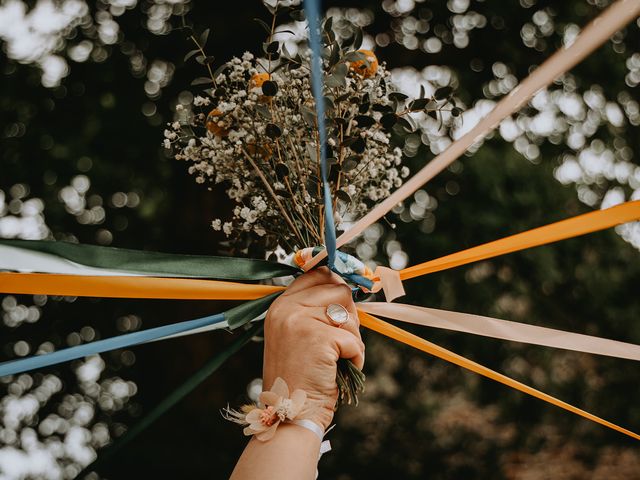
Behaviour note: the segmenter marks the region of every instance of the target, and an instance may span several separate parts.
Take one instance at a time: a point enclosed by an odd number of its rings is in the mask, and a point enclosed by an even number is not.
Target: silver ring
[[[326,307],[326,315],[334,325],[340,328],[341,327],[350,321],[350,315],[347,309],[343,306],[339,304],[331,304]]]

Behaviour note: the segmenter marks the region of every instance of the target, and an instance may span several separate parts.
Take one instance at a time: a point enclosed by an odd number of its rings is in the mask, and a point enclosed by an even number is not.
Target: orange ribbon
[[[529,248],[535,247],[605,229],[628,222],[640,219],[640,201],[631,201],[603,210],[594,211],[497,240],[407,268],[400,272],[400,278],[404,280],[448,269]]]
[[[208,280],[177,278],[165,278],[134,276],[95,276],[52,274],[15,273],[0,272],[0,293],[98,297],[121,298],[176,299],[205,300],[250,300],[259,298],[285,289],[285,287]]]
[[[640,441],[640,435],[587,412],[536,389],[519,382],[441,347],[359,310],[359,316],[361,325],[395,340],[425,352],[486,377],[573,413],[634,438]]]

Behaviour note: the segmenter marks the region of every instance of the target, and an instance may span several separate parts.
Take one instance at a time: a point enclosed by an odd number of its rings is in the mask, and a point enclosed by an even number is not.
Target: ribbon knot
[[[360,260],[354,256],[350,255],[337,249],[334,262],[330,269],[350,283],[357,285],[366,293],[375,293],[381,290],[385,292],[385,297],[388,302],[405,294],[401,278],[398,271],[386,267],[378,266],[374,272]],[[309,270],[309,261],[316,255],[322,251],[325,247],[318,246],[314,247],[308,247],[297,251],[286,259],[286,263],[299,267],[305,271]]]

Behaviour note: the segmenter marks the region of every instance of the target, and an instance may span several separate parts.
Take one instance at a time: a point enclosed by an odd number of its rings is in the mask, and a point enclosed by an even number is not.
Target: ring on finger
[[[339,304],[331,304],[326,307],[326,314],[332,324],[340,328],[341,327],[350,321],[350,315],[347,309],[343,306]]]

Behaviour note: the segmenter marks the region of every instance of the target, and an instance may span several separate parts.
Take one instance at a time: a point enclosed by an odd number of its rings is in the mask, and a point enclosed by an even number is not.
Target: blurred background
[[[60,240],[180,253],[219,254],[222,238],[210,228],[210,220],[230,210],[224,192],[195,184],[184,164],[168,158],[161,146],[164,124],[173,120],[177,103],[189,103],[198,87],[189,87],[192,79],[202,75],[202,66],[182,59],[191,47],[180,27],[183,17],[197,32],[211,28],[208,52],[216,57],[216,65],[246,51],[259,53],[265,32],[253,19],[270,15],[259,1],[117,0],[0,0],[0,237]],[[635,21],[501,125],[497,131],[437,177],[353,245],[362,260],[399,268],[584,212],[640,198],[640,92],[640,22]],[[367,389],[359,407],[342,407],[330,437],[334,450],[320,461],[320,478],[485,479],[639,479],[640,453],[634,440],[367,331],[363,333],[367,347]],[[454,0],[431,2],[414,0],[328,1],[323,4],[339,29],[364,28],[366,45],[392,69],[399,88],[415,96],[423,84],[428,93],[441,86],[454,86],[457,104],[465,110],[461,121],[439,125],[429,117],[417,119],[421,128],[402,145],[408,166],[415,172],[466,130],[555,50],[571,43],[583,26],[611,2],[604,0]],[[0,379],[0,479],[70,479],[191,374],[234,339],[232,334],[216,332],[116,351],[27,374]],[[611,230],[408,281],[406,303],[467,312],[640,343],[640,225],[637,221]],[[238,428],[220,417],[219,408],[247,400],[260,386],[262,344],[253,341],[90,478],[227,478],[246,441]],[[434,342],[632,430],[640,430],[639,366],[632,362],[422,328],[411,330]],[[220,311],[230,306],[219,302],[156,301],[1,295],[0,354],[4,361]]]

